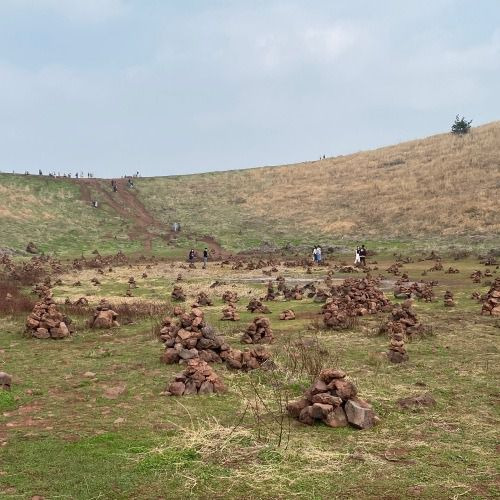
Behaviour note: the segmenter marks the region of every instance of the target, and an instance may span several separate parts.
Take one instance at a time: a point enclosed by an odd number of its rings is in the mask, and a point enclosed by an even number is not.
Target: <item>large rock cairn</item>
[[[199,395],[225,392],[227,390],[224,384],[216,373],[209,364],[201,359],[197,358],[188,360],[186,369],[181,373],[175,376],[174,380],[168,384],[164,393],[165,395],[174,396]]]
[[[67,337],[73,332],[71,325],[71,319],[65,316],[58,311],[57,307],[50,294],[40,301],[36,303],[32,311],[26,321],[26,331],[36,338],[43,339],[51,338],[54,339],[59,339]]]
[[[175,285],[172,291],[171,296],[172,300],[177,301],[185,301],[186,297],[184,292],[181,286]]]
[[[207,362],[222,362],[221,354],[225,351],[229,350],[229,347],[221,337],[216,335],[212,327],[206,325],[203,312],[198,306],[198,304],[194,304],[189,313],[185,313],[175,319],[167,317],[163,320],[162,327],[160,331],[160,338],[165,344],[165,350],[161,357],[161,361],[167,364],[181,363],[194,358],[200,358]]]
[[[484,314],[496,316],[500,316],[500,277],[495,279],[495,280],[490,289],[484,298],[482,307],[481,314]]]
[[[444,295],[444,306],[447,307],[454,307],[456,304],[453,294],[451,291],[447,290]]]
[[[283,291],[284,296],[285,300],[302,300],[303,298],[303,292],[298,285],[296,285],[292,288],[285,288]]]
[[[419,321],[413,309],[411,300],[407,300],[400,305],[395,305],[389,316],[388,321],[381,326],[378,333],[386,333],[390,336],[401,333],[410,338],[415,335],[424,333],[426,329]]]
[[[263,346],[258,345],[251,349],[246,349],[243,351],[236,349],[231,349],[224,353],[224,360],[228,368],[239,370],[247,371],[259,368],[264,363],[270,359],[271,355]]]
[[[435,299],[435,294],[433,288],[434,282],[431,281],[429,282],[424,281],[420,282],[406,282],[399,280],[395,283],[394,292],[394,296],[399,299],[417,298],[426,302],[433,302]]]
[[[93,316],[89,322],[89,327],[99,329],[109,329],[113,327],[118,327],[121,325],[118,321],[118,314],[114,311],[112,306],[106,299],[102,299],[96,307]]]
[[[202,292],[199,292],[197,296],[196,301],[200,306],[212,306],[213,304],[212,300],[211,300],[205,292],[201,291]]]
[[[238,321],[240,320],[240,316],[234,304],[232,303],[228,303],[222,310],[223,315],[221,319],[223,321]]]
[[[272,343],[274,339],[272,331],[270,325],[270,320],[264,317],[256,317],[253,321],[247,328],[241,339],[241,342],[247,344],[255,344]]]
[[[280,313],[279,318],[281,320],[295,320],[296,318],[294,311],[291,309],[287,309]]]
[[[347,302],[331,298],[322,306],[321,313],[323,316],[323,322],[326,328],[337,330],[340,330],[352,328],[356,322],[356,314],[354,310],[348,307]]]
[[[312,425],[316,422],[321,421],[331,427],[343,427],[349,424],[359,429],[366,429],[374,426],[379,420],[370,404],[357,396],[357,388],[353,383],[345,378],[346,374],[342,370],[325,369],[320,372],[319,377],[304,394],[301,399],[291,402],[286,406],[290,415],[306,425]]]
[[[257,299],[258,298],[252,298],[247,306],[247,310],[253,313],[269,314],[270,312],[269,308],[266,305],[262,304],[261,300]]]
[[[405,346],[403,328],[402,324],[398,323],[394,324],[394,329],[391,335],[389,347],[387,354],[388,359],[393,363],[401,363],[409,360],[409,358]],[[399,331],[395,330],[399,329]]]
[[[226,290],[222,295],[222,299],[225,303],[229,303],[233,304],[239,301],[238,293],[230,290]]]

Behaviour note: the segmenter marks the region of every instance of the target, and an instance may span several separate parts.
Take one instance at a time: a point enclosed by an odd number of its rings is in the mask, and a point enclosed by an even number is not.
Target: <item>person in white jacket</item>
[[[354,264],[356,265],[360,264],[360,247],[358,246],[357,245],[355,255],[355,259]]]

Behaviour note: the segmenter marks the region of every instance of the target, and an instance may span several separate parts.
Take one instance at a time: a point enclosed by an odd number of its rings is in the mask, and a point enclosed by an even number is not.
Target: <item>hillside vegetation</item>
[[[2,236],[1,248],[23,251],[28,241],[34,241],[42,251],[71,256],[97,248],[102,252],[124,251],[129,252],[179,253],[188,245],[205,243],[207,235],[229,250],[245,250],[259,247],[264,241],[278,247],[287,244],[348,244],[362,240],[375,247],[382,243],[394,247],[415,244],[470,243],[497,244],[500,232],[500,196],[500,121],[473,129],[465,138],[444,134],[375,150],[300,164],[191,175],[137,179],[133,190],[128,190],[121,179],[119,193],[112,193],[109,181],[93,179],[57,179],[44,177],[0,174],[0,229]],[[169,233],[173,221],[181,222],[183,229],[180,239]],[[100,203],[98,210],[91,207],[90,199],[97,199]]]

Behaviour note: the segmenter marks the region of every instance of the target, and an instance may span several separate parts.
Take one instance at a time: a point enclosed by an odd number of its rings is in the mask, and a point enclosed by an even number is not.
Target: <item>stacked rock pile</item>
[[[228,367],[234,369],[247,371],[259,368],[264,363],[270,359],[271,355],[263,346],[256,346],[252,349],[246,349],[243,351],[236,349],[232,349],[225,351],[223,359]]]
[[[398,262],[396,262],[388,267],[385,271],[396,276],[400,274],[400,269],[403,265],[402,263]]]
[[[455,274],[460,272],[459,269],[451,267],[449,267],[445,272],[445,274]]]
[[[89,322],[89,327],[92,328],[107,329],[120,326],[118,319],[118,314],[113,310],[112,306],[106,299],[102,299],[97,306],[92,317]]]
[[[137,284],[134,277],[132,275],[128,280],[128,285],[130,289],[136,288],[137,286]]]
[[[274,301],[276,298],[276,292],[274,288],[273,284],[270,280],[267,287],[267,292],[265,297],[264,298],[265,301]]]
[[[399,331],[393,331],[390,340],[389,348],[387,354],[388,359],[393,363],[400,363],[408,361],[409,357],[406,351],[404,339],[403,327],[399,322],[393,325],[398,325]]]
[[[55,303],[49,293],[40,301],[36,303],[32,311],[26,321],[26,331],[36,338],[43,339],[51,338],[54,339],[59,339],[67,337],[74,331],[71,326],[72,320],[59,312]]]
[[[175,376],[174,381],[168,384],[164,395],[175,396],[198,395],[226,392],[226,387],[213,369],[204,361],[198,358],[188,360],[186,369],[181,373]]]
[[[388,321],[381,326],[378,333],[386,333],[391,336],[394,334],[402,333],[409,337],[424,333],[426,329],[419,321],[413,309],[411,300],[406,300],[403,304],[395,306],[390,313]]]
[[[323,320],[325,327],[337,330],[348,329],[353,327],[356,323],[356,313],[354,309],[348,307],[348,303],[344,300],[330,298],[322,307],[321,313],[323,316]]]
[[[444,295],[444,306],[447,307],[454,307],[456,304],[453,294],[451,291],[447,290]]]
[[[475,270],[470,276],[471,280],[472,278],[473,283],[481,283],[482,276],[482,272],[479,270]]]
[[[286,287],[285,283],[285,279],[282,275],[278,275],[280,276],[277,276],[276,281],[278,282],[277,289],[279,292],[283,292]]]
[[[440,271],[444,270],[443,269],[443,266],[441,261],[436,261],[432,267],[428,269],[429,272]]]
[[[174,307],[172,312],[173,316],[180,316],[186,312],[184,308],[178,305],[174,306]]]
[[[239,301],[238,293],[230,290],[226,290],[223,294],[222,296],[222,300],[227,303],[235,303]]]
[[[320,372],[319,377],[305,393],[301,399],[288,403],[287,408],[290,415],[306,425],[313,425],[316,421],[321,421],[331,427],[343,427],[349,424],[359,429],[366,429],[374,426],[379,420],[370,404],[357,396],[357,388],[353,383],[345,378],[346,374],[342,370],[325,369]]]
[[[500,316],[500,278],[496,278],[490,289],[486,295],[484,299],[481,314],[484,314],[496,316]]]
[[[256,317],[253,321],[247,328],[241,339],[241,342],[247,344],[255,344],[272,343],[274,339],[272,331],[270,326],[270,322],[267,318],[263,317]]]
[[[206,293],[202,291],[198,293],[196,301],[200,306],[212,306],[213,304],[212,300],[210,299]]]
[[[291,309],[287,309],[280,313],[279,318],[281,320],[295,320],[296,318],[294,311]]]
[[[230,303],[229,302],[222,310],[223,318],[222,316],[221,320],[228,321],[239,321],[240,319],[239,313],[238,313],[234,304]]]
[[[322,289],[318,289],[314,295],[313,297],[313,301],[317,303],[322,303],[326,302],[327,299],[331,297],[331,294],[326,290]]]
[[[165,344],[165,350],[161,357],[161,361],[167,364],[181,363],[194,358],[200,358],[205,361],[210,362],[222,362],[221,353],[230,349],[226,342],[214,332],[213,328],[205,324],[203,311],[195,304],[189,313],[185,313],[175,319],[167,317],[163,320],[160,332],[160,338]]]
[[[184,292],[181,286],[176,285],[173,289],[171,295],[172,300],[177,301],[185,301],[186,299]]]
[[[285,300],[302,300],[303,298],[303,292],[298,285],[294,285],[296,286],[291,289],[285,288],[283,291]]]
[[[258,299],[257,298],[252,298],[247,306],[247,310],[253,313],[256,313],[269,314],[270,312],[269,308],[265,305]]]

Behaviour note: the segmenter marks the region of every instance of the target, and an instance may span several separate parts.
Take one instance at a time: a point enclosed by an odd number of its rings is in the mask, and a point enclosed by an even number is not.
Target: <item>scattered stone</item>
[[[249,371],[260,367],[270,359],[271,355],[263,346],[256,346],[252,349],[246,349],[243,351],[236,349],[231,349],[222,353],[221,357],[229,368],[239,370]]]
[[[7,372],[0,371],[0,388],[4,390],[10,391],[11,390],[12,380],[12,376],[6,373]]]
[[[436,401],[431,394],[427,392],[422,394],[398,399],[397,402],[398,406],[403,409],[418,410],[425,407],[432,407],[436,405]]]
[[[449,267],[445,272],[445,274],[453,274],[460,273],[459,269],[451,267]]]
[[[366,429],[374,426],[379,420],[371,405],[357,396],[357,390],[354,384],[345,378],[346,374],[342,370],[326,369],[321,371],[319,377],[305,392],[303,397],[288,404],[287,409],[290,415],[306,425],[312,425],[317,421],[321,421],[331,427],[344,427],[349,424],[359,429]]]
[[[256,317],[253,321],[247,328],[244,334],[241,339],[241,343],[251,344],[272,343],[274,339],[273,338],[273,334],[270,325],[269,319],[262,317]]]
[[[27,246],[26,249],[27,252],[33,254],[38,254],[39,252],[39,250],[35,244],[31,241],[30,241]]]

